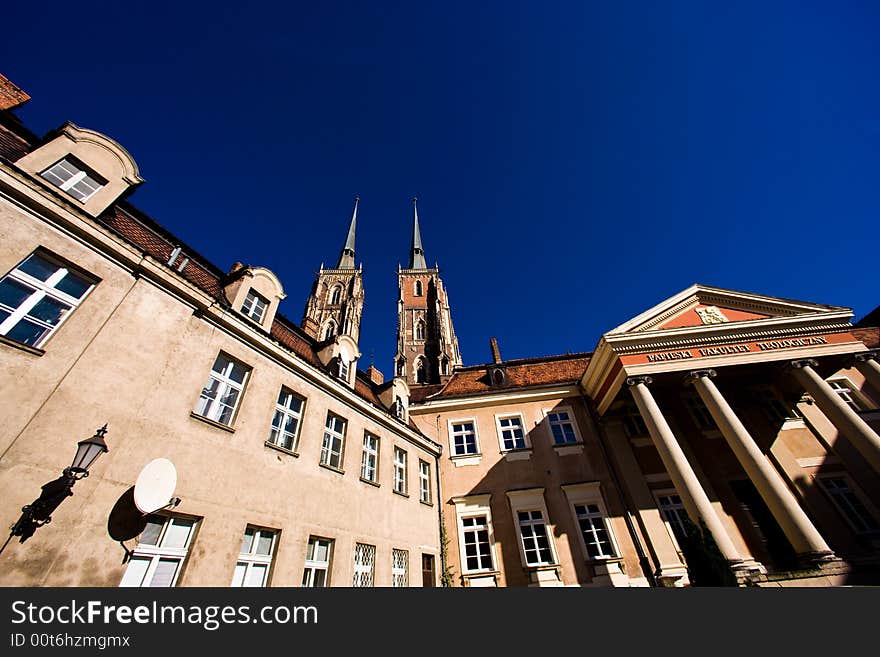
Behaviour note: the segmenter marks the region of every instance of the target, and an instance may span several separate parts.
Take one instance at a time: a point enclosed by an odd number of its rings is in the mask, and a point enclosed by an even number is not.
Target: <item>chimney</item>
[[[235,262],[232,266],[228,274],[232,274],[238,271],[244,267],[243,263],[239,262]]]
[[[366,372],[367,375],[371,382],[378,385],[384,383],[384,376],[381,371],[377,369],[374,365],[370,365]]]
[[[502,360],[497,340],[495,337],[490,337],[490,347],[492,354],[493,362],[497,364],[502,362]]]

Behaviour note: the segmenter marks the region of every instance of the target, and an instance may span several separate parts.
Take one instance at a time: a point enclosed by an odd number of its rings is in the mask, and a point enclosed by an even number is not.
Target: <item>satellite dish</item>
[[[149,514],[179,501],[172,498],[177,481],[176,469],[171,461],[165,458],[158,458],[145,465],[136,481],[134,489],[134,504],[143,514]]]

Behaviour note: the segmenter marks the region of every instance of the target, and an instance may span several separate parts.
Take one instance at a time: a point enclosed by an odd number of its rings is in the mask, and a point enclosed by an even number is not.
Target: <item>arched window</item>
[[[419,340],[425,340],[425,323],[421,320],[417,320],[414,331],[414,339]]]
[[[335,305],[339,304],[341,295],[341,290],[342,290],[341,286],[336,286],[331,290],[330,297],[330,305]]]
[[[422,281],[418,280],[416,280],[414,284],[414,295],[417,296],[422,296],[423,294],[423,286]]]
[[[404,359],[400,359],[397,363],[397,375],[400,376],[404,376],[405,374],[405,369],[406,363]]]
[[[344,357],[340,356],[338,362],[338,377],[343,380],[348,381],[349,373],[349,364]]]
[[[420,357],[417,362],[416,371],[416,379],[417,383],[426,383],[427,377],[426,367],[424,359]]]
[[[441,360],[440,367],[440,372],[443,376],[444,375],[448,374],[448,361],[445,357]]]
[[[324,335],[323,339],[327,340],[331,338],[335,335],[336,331],[336,325],[332,320],[326,324],[324,331]]]

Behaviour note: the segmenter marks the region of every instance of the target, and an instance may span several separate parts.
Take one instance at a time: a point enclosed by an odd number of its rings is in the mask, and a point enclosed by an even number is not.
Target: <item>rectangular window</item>
[[[833,379],[827,382],[843,402],[856,412],[869,410],[870,406],[864,396],[859,391],[855,390],[851,382],[845,378]]]
[[[34,252],[0,280],[0,334],[14,341],[34,347],[40,347],[81,302],[94,285],[94,281],[78,273],[71,271],[67,266],[40,252]]]
[[[262,323],[267,308],[269,304],[268,300],[258,294],[253,290],[249,290],[241,309],[241,312],[258,323]]]
[[[407,494],[407,453],[402,449],[395,447],[394,450],[394,491],[398,493]]]
[[[262,587],[266,586],[276,543],[277,531],[252,527],[247,527],[243,537],[238,560],[235,568],[231,585],[233,587]]]
[[[340,357],[338,361],[338,377],[343,380],[348,381],[349,374],[350,370],[349,367],[349,363],[344,359]]]
[[[679,495],[675,494],[665,494],[657,497],[661,512],[679,546],[684,544],[684,540],[687,536],[686,524],[687,514]]]
[[[859,498],[849,486],[845,478],[839,477],[823,477],[819,479],[822,485],[840,511],[857,533],[877,532],[880,527]]]
[[[434,555],[428,554],[422,554],[422,586],[427,588],[436,586],[435,564]]]
[[[85,202],[90,198],[108,182],[89,169],[81,162],[69,154],[64,158],[41,173],[41,177],[80,201]]]
[[[579,527],[589,556],[594,559],[605,558],[611,558],[616,557],[607,527],[606,522],[597,504],[575,504],[574,508]]]
[[[282,387],[277,401],[273,418],[268,442],[291,451],[295,451],[297,445],[298,435],[300,428],[305,400],[286,388]]]
[[[542,513],[539,509],[529,511],[518,511],[517,515],[519,530],[521,535],[526,564],[530,566],[547,565],[555,563]]]
[[[478,453],[476,435],[474,423],[469,420],[464,422],[452,422],[452,429],[453,456],[473,455]]]
[[[422,502],[427,503],[431,503],[431,490],[430,463],[420,460],[419,463],[420,500]]]
[[[461,518],[464,549],[464,563],[466,571],[492,570],[493,566],[489,536],[489,526],[486,516],[471,516]]]
[[[333,540],[311,536],[308,542],[302,585],[304,587],[328,587],[330,582],[330,563],[333,545]]]
[[[379,438],[368,432],[364,432],[363,447],[361,469],[361,478],[367,481],[373,482],[377,482],[377,474],[379,447]]]
[[[354,561],[353,587],[370,587],[374,586],[374,570],[376,547],[372,545],[357,543],[355,548]]]
[[[320,461],[321,464],[341,469],[343,451],[346,427],[346,420],[340,417],[328,412],[324,431]]]
[[[627,404],[624,409],[622,415],[624,430],[627,438],[634,438],[648,436],[649,432],[637,407],[632,404]]]
[[[753,392],[755,399],[762,409],[769,421],[773,423],[782,422],[791,418],[799,418],[800,416],[796,409],[790,408],[779,399],[773,389],[766,386],[756,387]]]
[[[497,420],[502,450],[506,451],[526,448],[522,417],[518,415],[513,416],[498,417]]]
[[[578,439],[574,426],[570,412],[566,410],[555,410],[557,411],[547,412],[547,416],[555,444],[558,445],[577,443]]]
[[[138,544],[133,551],[121,583],[120,587],[172,587],[176,585],[181,570],[186,559],[196,521],[193,519],[176,516],[164,516],[155,514],[148,517],[146,526],[142,533]]]
[[[409,569],[409,554],[407,550],[392,549],[392,587],[409,587],[408,575]]]
[[[202,391],[194,413],[225,425],[231,425],[250,368],[220,353],[216,359],[206,385]]]
[[[700,430],[707,431],[717,430],[717,426],[709,411],[699,397],[695,395],[687,395],[683,398],[690,414],[695,423]]]

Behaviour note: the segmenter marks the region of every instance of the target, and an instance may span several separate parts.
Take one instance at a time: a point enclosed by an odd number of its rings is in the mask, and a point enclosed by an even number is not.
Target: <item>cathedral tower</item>
[[[398,314],[398,345],[395,360],[395,374],[405,378],[409,385],[439,383],[452,373],[453,367],[462,363],[457,339],[453,329],[448,298],[437,267],[427,268],[419,228],[416,199],[413,199],[414,214],[412,243],[408,269],[398,269],[399,289]]]
[[[306,333],[318,340],[323,341],[337,335],[348,335],[357,343],[359,335],[364,299],[362,276],[364,267],[355,268],[355,238],[357,213],[359,198],[356,198],[348,233],[336,269],[324,269],[322,264],[318,273],[304,312],[302,327]]]

